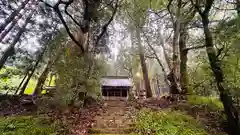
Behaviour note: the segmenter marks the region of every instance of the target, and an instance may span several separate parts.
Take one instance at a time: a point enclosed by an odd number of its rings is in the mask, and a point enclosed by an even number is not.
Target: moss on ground
[[[136,128],[138,133],[141,134],[146,134],[165,135],[208,135],[207,131],[204,128],[202,124],[192,117],[191,116],[179,111],[174,111],[169,109],[165,109],[159,112],[155,112],[147,109],[143,109],[145,110],[140,111],[136,119]]]
[[[190,95],[186,98],[188,99],[188,103],[191,105],[196,105],[200,106],[198,105],[202,106],[202,105],[207,107],[212,111],[219,111],[223,110],[223,105],[221,101],[220,102],[219,98],[215,97],[207,97],[194,95]]]
[[[53,135],[57,134],[57,130],[58,131],[62,128],[61,124],[60,124],[56,122],[51,122],[51,121],[44,118],[35,117],[31,116],[14,116],[10,117],[5,117],[0,118],[0,134],[3,135]]]
[[[186,98],[188,98],[188,100],[185,104],[185,102],[174,105],[172,107],[173,110],[177,110],[180,111],[185,112],[204,124],[205,129],[210,133],[216,135],[224,135],[226,134],[224,131],[226,127],[226,117],[224,113],[224,110],[222,102],[216,97],[207,97],[194,95],[190,95]]]

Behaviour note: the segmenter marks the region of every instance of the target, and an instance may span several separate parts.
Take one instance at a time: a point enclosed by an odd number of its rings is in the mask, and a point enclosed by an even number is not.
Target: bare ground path
[[[133,119],[135,112],[135,108],[129,105],[128,105],[126,101],[105,101],[103,111],[101,112],[96,116],[95,115],[94,121],[92,125],[92,127],[89,131],[90,134],[102,134],[100,135],[107,134],[130,134],[133,129]]]

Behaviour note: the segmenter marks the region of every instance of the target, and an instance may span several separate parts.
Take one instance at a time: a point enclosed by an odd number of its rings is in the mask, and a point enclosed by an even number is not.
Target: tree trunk
[[[145,84],[146,94],[147,92],[147,97],[152,97],[152,93],[149,79],[148,74],[148,72],[145,60],[143,46],[142,48],[141,42],[140,31],[139,29],[141,28],[137,28],[136,33],[136,34],[138,41],[138,50],[139,48],[140,61],[142,69],[143,76]]]
[[[188,51],[186,49],[187,34],[187,30],[184,24],[181,24],[180,27],[180,35],[179,42],[180,58],[180,83],[182,91],[181,93],[183,94],[187,94],[188,92],[188,83],[189,79],[188,81],[187,66],[187,55]]]
[[[49,71],[56,61],[57,61],[61,54],[62,50],[61,46],[57,52],[56,56],[52,59],[50,58],[47,63],[47,64],[42,73],[38,79],[38,81],[34,90],[34,93],[32,94],[36,95],[40,95],[42,91],[42,88],[47,78],[47,76],[49,72]]]
[[[24,10],[23,13],[20,13],[16,16],[18,17],[15,17],[12,21],[12,23],[6,28],[8,29],[4,29],[2,32],[1,34],[0,32],[0,42],[2,42],[5,37],[12,29],[19,20],[20,19],[22,18],[23,14],[24,14],[29,10]]]
[[[160,83],[159,79],[160,80],[158,75],[156,79],[157,85],[157,98],[159,98],[161,93],[162,94],[163,94],[160,87],[161,86]],[[166,79],[167,79],[167,78],[166,77]]]
[[[42,88],[46,80],[47,76],[48,75],[51,63],[51,62],[52,61],[48,60],[47,64],[39,78],[37,83],[33,94],[36,95],[40,95],[42,91]]]
[[[27,77],[29,72],[29,69],[20,83],[16,91],[15,90],[15,95],[19,93],[18,92],[22,86],[22,85]]]
[[[16,43],[14,43],[10,45],[5,51],[2,56],[0,60],[0,71],[1,69],[4,65],[7,60],[8,57],[13,55],[14,53],[14,47]],[[17,38],[16,40],[18,40]]]
[[[189,24],[189,23],[194,17],[196,13],[196,10],[194,8],[190,8],[189,13],[186,14],[188,15],[184,15],[183,13],[184,21],[180,22],[180,26],[179,31],[180,33],[179,38],[179,42],[180,60],[180,79],[181,93],[185,95],[188,93],[189,93],[188,85],[189,81],[187,70],[187,60],[188,49],[186,49],[187,47],[187,40],[188,34],[187,27]]]
[[[161,43],[161,47],[162,47],[165,60],[168,66],[169,70],[171,70],[171,66],[170,57],[169,57],[164,44],[165,43]]]
[[[23,34],[25,30],[27,25],[29,22],[31,18],[31,16],[29,16],[26,20],[24,25],[21,27],[12,43],[10,45],[5,51],[2,56],[0,60],[0,69],[1,69],[7,60],[7,58],[13,55],[14,53],[14,48],[16,44],[20,39],[22,34]]]
[[[164,66],[158,56],[156,51],[153,46],[149,43],[148,39],[145,34],[143,35],[146,37],[147,43],[151,50],[152,50],[155,57],[155,58],[160,66],[164,75],[164,80],[166,84],[170,87],[170,84],[167,78],[167,72],[164,67]],[[161,44],[163,44],[162,42]]]
[[[171,83],[171,94],[180,94],[178,93],[182,90],[181,89],[178,84],[179,84],[179,66],[178,58],[179,60],[178,54],[179,50],[178,49],[178,44],[180,29],[180,22],[181,16],[180,11],[182,3],[182,1],[180,0],[178,0],[177,11],[176,16],[176,20],[173,20],[174,30],[173,41],[172,46],[173,50],[172,59],[172,64],[168,78]]]
[[[213,38],[208,26],[209,22],[209,17],[208,19],[209,12],[202,12],[204,13],[200,13],[200,14],[202,18],[202,22],[204,30],[205,38],[206,49],[209,60],[217,85],[217,87],[220,93],[220,98],[223,104],[225,113],[227,117],[228,125],[229,128],[232,135],[239,135],[240,133],[239,120],[238,113],[232,102],[232,97],[230,96],[230,92],[223,86],[224,84],[224,77],[220,62],[220,61],[217,56],[213,45]]]
[[[178,59],[178,51],[179,53],[178,47],[178,43],[180,32],[180,18],[181,18],[180,14],[181,4],[182,4],[181,0],[178,0],[178,6],[176,15],[176,19],[173,23],[174,27],[174,31],[173,40],[172,46],[173,50],[172,59],[172,65],[171,70],[173,70],[173,72],[177,78]]]
[[[27,79],[24,83],[20,91],[20,95],[23,95],[26,88],[30,80],[36,69],[38,65],[42,59],[43,55],[45,51],[45,48],[47,47],[45,47],[39,56],[37,61],[36,62],[34,66],[30,71],[30,73],[28,73]]]
[[[51,86],[52,79],[53,77],[53,73],[51,71],[50,76],[50,78],[48,86]]]
[[[240,17],[240,0],[236,0],[236,8],[238,16]]]
[[[158,34],[160,34],[159,37],[160,41],[160,45],[162,48],[165,60],[167,64],[169,71],[171,68],[171,64],[170,59],[166,50],[164,40],[161,32]]]
[[[9,17],[5,19],[4,23],[1,25],[0,26],[0,33],[2,33],[2,32],[11,21],[19,14],[22,9],[24,9],[27,4],[30,0],[26,0],[22,3],[21,4]]]
[[[24,95],[24,92],[33,74],[33,70],[30,70],[27,74],[27,78],[20,90],[19,95]],[[29,72],[30,72],[30,73],[29,74]]]

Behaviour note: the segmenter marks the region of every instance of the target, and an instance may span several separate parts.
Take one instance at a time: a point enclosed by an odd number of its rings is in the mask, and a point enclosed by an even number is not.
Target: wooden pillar
[[[122,92],[123,92],[121,88],[120,90],[120,97],[122,97]]]

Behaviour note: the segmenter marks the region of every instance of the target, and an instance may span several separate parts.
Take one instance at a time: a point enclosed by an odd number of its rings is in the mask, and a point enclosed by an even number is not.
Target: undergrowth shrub
[[[56,79],[56,84],[57,90],[55,96],[54,94],[54,99],[57,100],[60,105],[67,106],[71,105],[80,107],[84,105],[84,97],[90,94],[91,93],[95,93],[95,97],[97,98],[96,94],[101,92],[100,91],[100,76],[101,76],[104,69],[103,66],[104,62],[102,60],[98,59],[93,56],[92,57],[88,55],[77,55],[71,54],[71,52],[67,49],[66,48],[66,53],[62,56],[61,60],[57,62],[54,68],[55,68],[57,76]]]
[[[164,135],[207,135],[207,133],[204,129],[202,125],[192,117],[184,113],[179,111],[163,110],[159,112],[155,112],[146,109],[139,112],[139,114],[138,114],[135,122],[137,131],[141,134],[145,134]]]
[[[206,126],[207,130],[212,132],[216,132],[215,129],[222,131],[223,131],[226,126],[226,116],[224,112],[223,104],[222,103],[218,98],[214,97],[207,97],[194,95],[190,95],[186,98],[188,99],[187,104],[186,103],[182,103],[178,104],[172,106],[172,109],[180,111],[185,112],[198,120],[209,126]]]
[[[52,123],[51,121],[44,118],[39,118],[31,116],[11,116],[13,117],[8,117],[0,118],[0,134],[3,135],[56,135],[58,130],[63,127],[61,125],[59,122],[54,122]]]
[[[218,99],[220,98],[212,97],[208,97],[193,95],[191,95],[187,97],[188,99],[188,103],[191,105],[203,106],[208,108],[210,112],[211,111],[221,111],[223,110],[223,106],[222,102]]]

